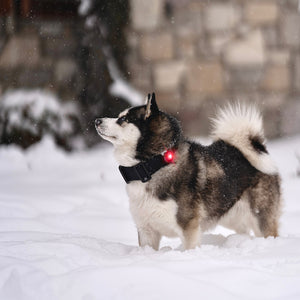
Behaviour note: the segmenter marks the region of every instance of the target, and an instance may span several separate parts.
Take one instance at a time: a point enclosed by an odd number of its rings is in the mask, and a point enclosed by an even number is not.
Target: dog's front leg
[[[198,224],[195,225],[197,226],[189,226],[184,230],[183,231],[182,242],[184,250],[187,250],[197,248],[195,247],[200,246],[201,236],[201,232],[200,228]]]
[[[139,228],[138,230],[138,234],[139,246],[142,247],[149,246],[156,250],[160,249],[159,248],[159,244],[161,239],[161,235],[157,232],[155,231],[151,228],[147,227],[148,228]]]

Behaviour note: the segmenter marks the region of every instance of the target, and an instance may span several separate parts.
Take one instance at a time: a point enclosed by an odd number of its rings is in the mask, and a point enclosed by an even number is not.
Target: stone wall
[[[300,14],[298,8],[298,0],[255,0],[251,1],[239,0],[130,0],[130,20],[127,30],[129,49],[127,56],[128,75],[133,85],[146,94],[155,90],[160,106],[165,110],[179,117],[183,124],[185,132],[192,135],[207,134],[209,130],[209,117],[213,115],[218,104],[237,100],[257,103],[264,112],[267,137],[275,137],[300,133]],[[20,21],[16,31],[12,18],[0,17],[0,95],[10,88],[43,88],[54,92],[64,99],[75,99],[84,88],[81,66],[78,61],[78,50],[81,41],[80,30],[82,26],[80,19],[24,19]]]
[[[300,133],[300,14],[298,10],[298,0],[261,0],[257,1],[229,0],[220,1],[166,0],[131,0],[131,22],[127,35],[130,48],[128,59],[129,74],[133,85],[145,93],[155,90],[160,105],[165,110],[180,117],[186,133],[194,135],[207,134],[209,129],[209,118],[214,112],[217,104],[223,104],[228,101],[236,101],[255,102],[262,108],[265,120],[266,133],[269,138]]]
[[[80,88],[80,76],[78,68],[77,55],[79,39],[77,35],[78,27],[78,20],[69,19],[59,21],[55,20],[49,20],[24,18],[18,21],[18,26],[11,24],[12,18],[6,18],[2,17],[0,20],[0,94],[9,89],[20,88],[39,88],[51,91],[58,94],[61,98],[69,100],[75,98]]]
[[[101,141],[94,128],[94,121],[96,117],[107,115],[115,116],[128,105],[126,98],[121,95],[116,97],[111,95],[110,86],[114,80],[109,70],[109,60],[113,57],[120,71],[126,74],[125,53],[127,52],[126,39],[124,31],[128,23],[129,11],[127,0],[117,1],[96,0],[86,1],[64,1],[16,1],[7,14],[3,15],[3,4],[0,4],[0,95],[11,89],[40,89],[52,92],[61,100],[74,100],[80,111],[81,128],[77,128],[85,139],[87,145],[92,145]],[[21,9],[27,2],[27,14]]]

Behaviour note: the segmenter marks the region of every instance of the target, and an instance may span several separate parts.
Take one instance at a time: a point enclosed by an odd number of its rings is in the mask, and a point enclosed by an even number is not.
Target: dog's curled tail
[[[277,169],[266,149],[265,142],[262,117],[260,113],[255,106],[248,106],[238,103],[233,105],[229,105],[223,109],[219,110],[216,116],[212,121],[213,125],[212,138],[215,140],[223,140],[239,149],[252,165],[258,170],[264,173],[271,174],[277,173]]]

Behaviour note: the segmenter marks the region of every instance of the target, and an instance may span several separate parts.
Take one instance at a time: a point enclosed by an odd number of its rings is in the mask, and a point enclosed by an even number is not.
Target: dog
[[[158,251],[162,236],[181,238],[183,249],[192,249],[200,245],[202,233],[219,224],[235,231],[239,234],[249,234],[251,230],[257,237],[278,236],[278,225],[282,200],[280,186],[280,176],[266,148],[261,115],[255,107],[238,104],[228,106],[219,110],[213,121],[212,145],[204,146],[185,138],[178,119],[158,109],[154,92],[148,99],[145,105],[129,108],[119,114],[118,118],[99,118],[95,120],[95,127],[100,136],[113,144],[115,156],[119,164],[120,171],[126,181],[131,213],[137,228],[140,247],[149,246]]]

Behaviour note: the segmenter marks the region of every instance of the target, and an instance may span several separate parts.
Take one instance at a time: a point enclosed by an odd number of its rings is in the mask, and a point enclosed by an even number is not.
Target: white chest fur
[[[164,236],[172,237],[181,236],[182,232],[181,228],[177,223],[176,217],[177,211],[177,205],[175,201],[170,199],[170,200],[161,201],[155,197],[150,193],[146,191],[146,183],[137,182],[133,182],[127,185],[127,192],[129,196],[130,206],[131,213],[136,224],[138,229],[145,229],[149,227]]]

